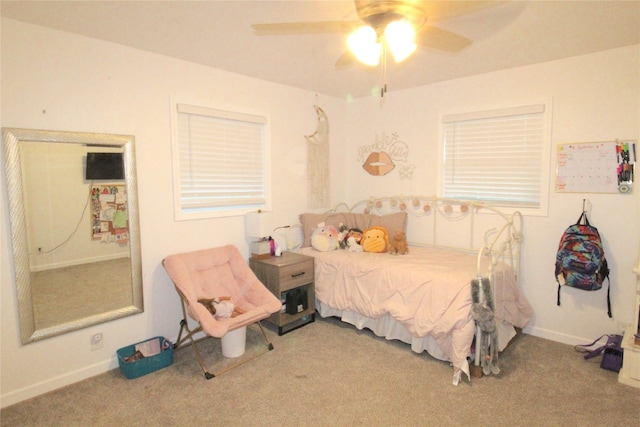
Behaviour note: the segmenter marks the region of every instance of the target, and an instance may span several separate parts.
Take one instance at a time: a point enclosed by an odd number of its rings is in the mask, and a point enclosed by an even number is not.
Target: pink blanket
[[[474,323],[470,313],[472,304],[470,281],[476,277],[476,255],[465,252],[427,247],[411,247],[408,255],[397,255],[342,251],[318,252],[311,248],[303,248],[302,253],[315,257],[315,292],[318,300],[335,309],[352,311],[371,318],[377,318],[389,314],[406,328],[415,337],[432,336],[457,369],[465,365],[474,333]],[[532,315],[532,309],[506,267],[501,265],[493,283],[497,320],[505,321],[519,327],[525,327]]]

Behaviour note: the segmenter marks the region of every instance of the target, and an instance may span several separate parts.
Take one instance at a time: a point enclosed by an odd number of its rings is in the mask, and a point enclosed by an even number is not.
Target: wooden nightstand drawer
[[[280,289],[281,292],[312,282],[314,280],[313,259],[310,260],[291,265],[282,266],[279,273]]]

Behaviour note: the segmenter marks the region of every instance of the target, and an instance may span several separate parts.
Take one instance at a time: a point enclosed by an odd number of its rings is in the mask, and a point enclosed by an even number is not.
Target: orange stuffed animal
[[[408,246],[405,232],[400,230],[399,230],[394,233],[390,243],[390,248],[389,252],[392,254],[399,255],[397,254],[403,255],[408,253]]]
[[[387,252],[389,245],[388,233],[385,227],[378,226],[374,226],[364,230],[360,243],[362,247],[364,252],[368,252],[381,253]]]

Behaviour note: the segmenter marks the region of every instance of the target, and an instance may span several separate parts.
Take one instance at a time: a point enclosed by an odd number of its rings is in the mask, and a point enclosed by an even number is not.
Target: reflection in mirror
[[[140,250],[133,136],[5,128],[3,134],[14,260],[19,319],[22,342],[27,343],[143,311]]]

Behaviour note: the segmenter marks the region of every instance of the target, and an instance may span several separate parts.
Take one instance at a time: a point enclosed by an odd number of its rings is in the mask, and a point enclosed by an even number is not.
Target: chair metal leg
[[[215,376],[218,376],[248,362],[253,360],[262,355],[274,349],[274,347],[267,335],[265,330],[260,321],[255,322],[259,327],[267,343],[267,346],[265,350],[257,353],[250,357],[241,358],[238,363],[232,365],[220,371],[216,372]]]
[[[203,370],[204,375],[207,380],[212,378],[216,375],[210,373],[207,369],[204,363],[204,361],[199,350],[195,341],[190,335],[190,340],[195,353],[202,370]]]
[[[264,337],[267,342],[268,346],[268,351],[270,351],[274,349],[274,347],[272,343],[269,339],[260,321],[259,321],[257,322],[256,322],[260,329]]]
[[[201,354],[197,346],[196,340],[192,337],[197,333],[202,331],[202,327],[197,327],[196,329],[192,330],[189,329],[186,318],[180,321],[180,330],[175,344],[174,345],[174,349],[181,347],[188,339],[192,347],[196,356],[196,358],[202,369],[206,379],[210,379],[215,376],[208,371],[205,365]],[[187,331],[187,334],[182,338],[181,338],[184,331]]]
[[[181,340],[182,334],[186,327],[186,322],[184,319],[180,321],[180,328],[178,336],[176,341],[174,344],[174,349],[177,349],[181,345],[184,340]]]
[[[202,332],[202,328],[198,327],[193,330],[189,329],[186,319],[182,319],[180,322],[180,329],[174,349],[181,347],[188,339],[194,351],[197,360],[207,380],[211,379],[254,359],[274,349],[274,347],[260,321],[256,322],[267,344],[266,350],[258,353],[251,357],[242,359],[237,363],[226,368],[216,373],[210,372],[205,365],[204,360],[199,349],[198,350],[197,342],[211,337],[206,336],[200,339],[196,340],[192,337],[197,333]],[[186,335],[182,337],[183,331],[187,331]]]

